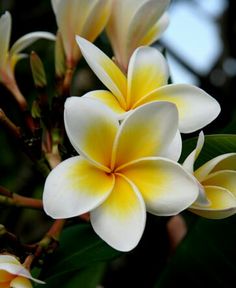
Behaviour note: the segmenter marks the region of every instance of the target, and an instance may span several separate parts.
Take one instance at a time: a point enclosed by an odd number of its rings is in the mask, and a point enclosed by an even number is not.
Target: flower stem
[[[6,115],[2,109],[0,107],[0,124],[2,124],[15,138],[19,139],[21,136],[21,132],[20,128],[15,125]]]
[[[55,220],[53,224],[50,228],[46,235],[51,238],[57,241],[59,240],[59,237],[64,226],[66,221],[65,219],[59,219]]]
[[[43,208],[42,201],[38,199],[35,199],[27,197],[22,196],[11,192],[5,188],[0,186],[0,203],[3,204],[11,206],[22,207],[28,208],[37,209],[41,210]]]
[[[59,219],[54,221],[54,222],[48,231],[45,235],[40,241],[37,245],[34,253],[30,255],[25,259],[24,265],[29,271],[33,262],[34,262],[41,257],[41,256],[44,252],[49,253],[51,253],[57,248],[60,235],[63,228],[65,224],[66,220],[62,219]]]
[[[69,96],[70,96],[70,90],[73,76],[74,70],[74,69],[71,65],[69,66],[68,64],[66,71],[63,83],[63,97],[66,98]]]
[[[19,106],[21,111],[23,111],[23,112],[27,110],[27,106],[28,106],[27,102],[25,98],[21,92],[14,78],[12,77],[13,78],[9,78],[9,81],[5,81],[4,83],[6,87],[12,94],[15,98]]]

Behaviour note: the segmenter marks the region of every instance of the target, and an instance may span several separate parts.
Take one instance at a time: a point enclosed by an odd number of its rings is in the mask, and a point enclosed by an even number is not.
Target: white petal
[[[182,167],[182,166],[168,159],[157,157],[150,157],[137,160],[130,163],[117,172],[123,174],[135,184],[143,197],[149,212],[161,216],[165,216],[174,215],[179,213],[190,206],[196,199],[198,195],[198,187],[192,176],[187,173]]]
[[[11,255],[6,255],[2,254],[4,255],[0,255],[0,264],[3,263],[10,263],[15,264],[17,265],[21,263],[16,259],[17,258]]]
[[[86,97],[71,97],[67,99],[65,105],[64,118],[66,131],[71,143],[78,152],[88,159],[95,165],[104,170],[109,171],[111,159],[113,143],[119,126],[119,122],[112,111],[104,105],[96,100]]]
[[[111,246],[116,249],[122,251],[128,251],[134,248],[138,243],[143,233],[145,225],[146,213],[145,205],[141,196],[134,184],[121,175],[116,175],[115,185],[111,194],[103,204],[91,212],[91,223],[96,233]]]
[[[236,170],[236,153],[229,153],[221,155],[220,155],[214,158],[207,162],[206,163],[196,170],[194,174],[197,179],[201,182],[212,172],[215,172],[221,170]]]
[[[126,71],[128,66],[129,59],[133,52],[137,47],[141,46],[141,41],[155,23],[161,16],[164,12],[168,5],[170,1],[168,0],[162,0],[158,1],[154,0],[138,0],[140,1],[134,0],[123,1],[117,0],[113,0],[112,11],[110,19],[107,26],[107,31],[109,39],[111,42],[115,55],[117,61],[124,71]]]
[[[150,45],[159,39],[167,28],[170,22],[169,17],[167,13],[164,13],[162,16],[151,28],[141,41],[139,46],[144,45]]]
[[[76,43],[75,38],[75,34],[81,35],[85,22],[88,16],[91,12],[96,3],[95,1],[89,0],[85,1],[77,0],[63,0],[61,1],[55,1],[53,5],[55,12],[57,24],[62,37],[62,40],[67,60],[67,64],[73,67],[78,59],[79,55],[79,49]]]
[[[178,129],[176,135],[174,138],[171,143],[164,148],[164,150],[162,150],[159,156],[167,158],[177,162],[179,159],[181,155],[182,149],[182,140],[181,135]]]
[[[201,131],[198,138],[196,147],[188,156],[185,160],[183,164],[183,166],[186,170],[192,174],[193,174],[194,170],[194,163],[198,157],[201,151],[204,144],[204,135],[203,131]]]
[[[190,207],[190,211],[194,212],[196,214],[206,218],[213,219],[222,219],[230,216],[236,213],[236,198],[231,192],[224,188],[217,186],[204,186],[205,192],[210,204],[207,206],[202,206],[195,203]]]
[[[210,186],[209,185],[213,186],[217,186],[222,187],[226,189],[232,193],[235,197],[236,200],[236,171],[230,170],[221,170],[210,174],[207,178],[206,177],[202,183],[204,185]]]
[[[92,91],[85,94],[83,97],[90,98],[99,101],[108,107],[115,113],[123,117],[123,114],[127,112],[123,109],[122,108],[116,98],[111,92],[104,90],[95,90],[97,91]]]
[[[112,167],[118,167],[131,161],[144,157],[161,155],[162,151],[166,151],[167,147],[171,144],[177,132],[178,126],[178,115],[176,107],[172,103],[159,101],[155,102],[149,103],[138,108],[128,115],[122,123],[116,136],[112,157]]]
[[[10,38],[11,34],[11,22],[12,22],[10,13],[7,10],[0,18],[0,68],[4,68],[7,59],[9,47]]]
[[[110,15],[111,5],[111,1],[109,0],[98,0],[94,6],[91,12],[88,16],[84,24],[84,26],[82,30],[81,36],[92,42],[93,42],[102,31],[104,28],[107,22]]]
[[[134,50],[135,49],[139,46],[139,44],[145,35],[146,34],[147,34],[150,29],[163,14],[167,8],[169,4],[170,0],[158,0],[160,1],[152,0],[148,0],[150,1],[145,1],[142,6],[141,5],[132,19],[128,28],[127,38],[128,46],[128,55],[130,56]]]
[[[139,105],[153,101],[161,100],[162,101],[169,101],[176,104],[177,108],[179,112],[179,126],[180,132],[185,133],[190,133],[202,128],[211,122],[217,117],[220,112],[220,107],[217,101],[201,89],[197,87],[185,84],[170,84],[162,87],[151,93],[144,98],[139,103]]]
[[[62,1],[53,1],[52,3],[54,10],[56,16],[57,24],[61,33],[68,65],[74,66],[80,57],[81,55],[78,45],[76,44],[75,37],[77,34],[89,40],[90,41],[94,41],[104,28],[108,19],[110,12],[111,0],[85,0],[64,0]]]
[[[9,255],[0,255],[0,271],[2,270],[14,275],[19,275],[32,280],[38,283],[39,283],[43,284],[44,282],[37,279],[33,278],[28,270],[13,256]]]
[[[36,41],[40,39],[55,40],[56,38],[54,34],[48,32],[44,32],[40,31],[39,32],[35,32],[29,33],[19,38],[13,45],[10,50],[10,56],[11,56],[20,52],[24,49],[26,48]]]
[[[56,219],[74,217],[90,211],[102,203],[108,196],[113,188],[114,182],[113,175],[105,172],[92,165],[81,156],[77,156],[68,159],[62,162],[51,171],[46,180],[43,195],[43,204],[45,212],[50,216]]]
[[[125,98],[127,86],[126,79],[124,75],[111,59],[107,56],[99,49],[94,45],[85,39],[81,37],[77,36],[76,40],[79,46],[84,57],[91,68],[97,76],[103,83],[116,97],[119,102],[120,102],[121,106],[125,106]]]
[[[129,63],[128,72],[128,90],[127,101],[131,107],[135,106],[135,103],[148,94],[160,87],[167,84],[169,76],[169,71],[167,63],[164,57],[156,48],[148,47],[141,47],[136,49],[131,58]]]

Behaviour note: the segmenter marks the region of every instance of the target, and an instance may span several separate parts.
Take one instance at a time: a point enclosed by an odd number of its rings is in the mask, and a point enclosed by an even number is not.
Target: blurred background
[[[132,287],[236,287],[233,276],[236,272],[236,217],[217,221],[200,219],[186,211],[183,215],[189,230],[188,235],[176,250],[176,243],[170,236],[167,224],[170,219],[148,216],[147,227],[140,245],[133,251],[120,257],[110,264],[102,282],[105,288]],[[199,86],[218,100],[222,108],[222,112],[218,118],[204,129],[205,134],[217,134],[221,133],[236,134],[236,0],[172,0],[169,11],[170,17],[170,26],[156,45],[166,48],[166,56],[170,67],[172,83],[187,83]],[[0,127],[0,185],[22,195],[41,198],[43,188],[44,178],[16,144],[7,131]],[[7,10],[11,13],[13,21],[11,43],[15,42],[20,36],[33,31],[48,31],[56,34],[57,28],[50,0],[28,0],[0,0],[0,14]],[[52,221],[41,212],[27,209],[12,208],[0,205],[0,221],[11,231],[20,236],[21,240],[26,242],[37,241],[47,229]],[[35,50],[44,63],[48,82],[48,93],[51,98],[55,90],[54,55],[54,44],[45,40],[40,40],[26,51]],[[101,85],[82,59],[74,78],[72,90],[72,95],[80,95],[94,88],[99,89]],[[17,63],[16,70],[16,78],[20,88],[31,104],[37,95],[34,86],[28,58]],[[22,120],[17,106],[8,91],[0,85],[0,106],[15,124],[21,126]],[[111,50],[104,33],[96,42],[99,47],[111,55]],[[177,226],[182,232],[179,239],[184,235],[185,231],[177,219]],[[198,132],[191,135],[184,135],[183,140],[196,136]],[[6,245],[0,238],[0,249]]]

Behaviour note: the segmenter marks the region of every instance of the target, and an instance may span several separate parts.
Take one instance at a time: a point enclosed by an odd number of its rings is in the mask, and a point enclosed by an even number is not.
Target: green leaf
[[[79,224],[68,228],[64,230],[61,236],[59,249],[56,251],[54,253],[49,260],[44,267],[40,278],[47,282],[53,281],[63,274],[69,273],[86,267],[97,262],[107,261],[119,256],[121,253],[115,250],[108,245],[102,240],[98,237],[89,224]]]
[[[221,154],[229,153],[232,152],[236,152],[236,135],[228,134],[220,134],[216,135],[206,135],[205,138],[205,142],[202,150],[196,162],[196,166],[195,167],[197,168],[209,160]],[[183,146],[182,153],[181,157],[180,162],[181,164],[185,159],[195,148],[197,140],[197,137],[183,141]]]
[[[199,218],[195,224],[177,249],[175,254],[162,274],[155,288],[192,287],[190,288],[201,287],[227,288],[235,287],[236,263],[236,251],[235,247],[236,239],[236,216],[235,216],[222,220],[211,220]]]
[[[100,263],[100,262],[86,268],[76,271],[69,272],[47,281],[46,285],[43,286],[45,288],[53,288],[57,287],[70,288],[78,287],[87,288],[93,288],[97,287],[100,283],[102,279],[105,272],[106,264],[104,263]],[[38,286],[39,288],[42,287],[42,286]]]

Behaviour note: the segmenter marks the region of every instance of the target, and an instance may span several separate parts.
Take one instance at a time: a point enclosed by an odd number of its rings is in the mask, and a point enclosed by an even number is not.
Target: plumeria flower
[[[0,255],[0,287],[3,288],[31,288],[33,287],[30,280],[32,280],[37,283],[41,284],[45,284],[45,282],[36,279],[32,277],[29,271],[17,260],[15,256],[9,255]]]
[[[196,147],[183,163],[184,168],[195,176],[197,182],[199,187],[199,196],[197,200],[190,208],[191,211],[199,215],[207,218],[218,219],[225,218],[236,213],[236,153],[228,153],[216,157],[207,162],[195,171],[194,170],[194,163],[198,157],[199,153],[200,153],[204,143],[204,135],[201,131]]]
[[[164,13],[169,4],[170,0],[128,0],[124,1],[116,0],[112,0],[112,9],[111,16],[108,23],[106,31],[107,31],[108,37],[111,42],[115,56],[117,62],[123,71],[127,71],[129,60],[135,49],[143,45],[149,45],[158,40],[169,24],[169,19],[166,13]]]
[[[107,22],[108,18],[110,14],[110,0],[51,0],[52,5],[56,18],[57,23],[62,40],[66,56],[67,66],[69,68],[74,68],[80,56],[80,52],[75,40],[75,35],[77,34],[82,36],[91,41],[94,41],[104,28]]]
[[[48,32],[41,32],[43,31],[29,33],[21,37],[14,43],[10,49],[9,48],[11,32],[12,21],[11,16],[9,12],[5,12],[0,18],[0,82],[5,85],[22,105],[26,105],[25,100],[18,87],[15,80],[14,71],[16,63],[21,59],[28,55],[20,53],[20,52],[39,39],[55,40],[55,36]]]
[[[179,114],[179,128],[181,132],[186,133],[195,131],[205,126],[215,119],[220,111],[220,107],[217,101],[201,89],[187,84],[176,84],[168,85],[169,72],[167,62],[161,53],[155,48],[145,46],[136,49],[131,58],[128,69],[127,78],[121,71],[116,64],[99,49],[95,45],[77,35],[77,42],[88,64],[97,76],[110,91],[94,91],[85,96],[99,100],[108,106],[121,117],[131,110],[135,109],[143,104],[155,101],[168,101],[174,103],[177,107]]]
[[[176,147],[170,147],[178,127],[178,114],[174,104],[166,102],[155,102],[144,105],[133,112],[120,124],[112,111],[102,104],[94,100],[81,97],[69,97],[65,104],[64,118],[66,131],[72,145],[80,155],[67,159],[54,168],[46,179],[43,196],[43,202],[46,213],[54,218],[66,218],[80,215],[90,211],[91,223],[96,233],[111,246],[118,250],[125,251],[133,249],[141,238],[145,225],[146,211],[156,215],[164,216],[177,214],[191,205],[198,196],[198,187],[190,175],[178,163],[162,157],[169,155],[170,150]]]

